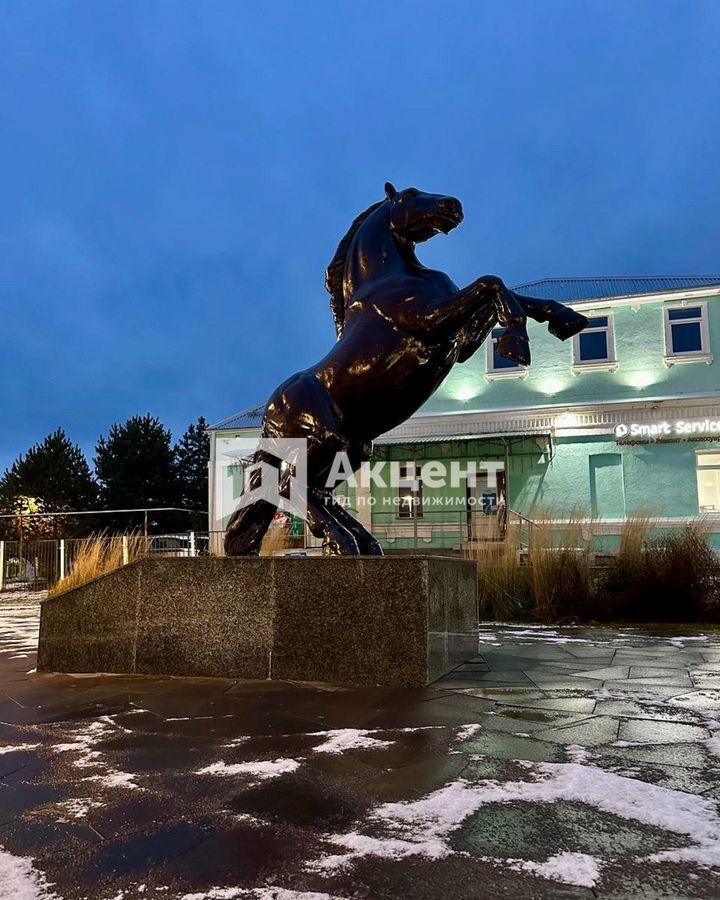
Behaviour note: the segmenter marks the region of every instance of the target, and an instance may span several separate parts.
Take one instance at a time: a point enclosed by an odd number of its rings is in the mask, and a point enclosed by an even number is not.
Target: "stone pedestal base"
[[[475,563],[460,558],[412,557],[266,558],[146,558],[42,604],[38,671],[138,673],[161,675],[293,680],[398,686],[424,686],[477,653],[476,627],[478,618]]]

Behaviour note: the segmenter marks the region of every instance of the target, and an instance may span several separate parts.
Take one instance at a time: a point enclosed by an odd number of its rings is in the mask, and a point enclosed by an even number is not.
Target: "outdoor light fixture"
[[[564,387],[564,382],[557,378],[552,378],[552,377],[543,381],[539,389],[545,394],[552,395],[559,393]]]
[[[571,412],[567,412],[559,416],[556,422],[556,427],[563,428],[574,428],[580,423],[577,415]]]
[[[461,385],[455,393],[456,399],[465,402],[477,396],[478,390],[470,385]]]
[[[638,372],[637,373],[633,373],[628,377],[627,381],[630,386],[640,389],[645,388],[654,383],[655,379],[649,372]]]

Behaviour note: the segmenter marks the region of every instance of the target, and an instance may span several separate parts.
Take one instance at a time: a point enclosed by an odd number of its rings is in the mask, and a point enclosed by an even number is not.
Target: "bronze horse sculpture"
[[[527,318],[548,323],[549,331],[563,341],[585,328],[587,319],[561,303],[522,296],[509,290],[498,276],[484,276],[460,289],[444,273],[424,267],[415,256],[415,245],[454,228],[464,219],[459,200],[410,188],[398,192],[389,182],[385,185],[386,197],[355,218],[327,270],[326,278],[338,339],[328,354],[315,365],[290,377],[272,393],[264,413],[262,435],[267,438],[303,438],[307,440],[307,519],[312,534],[323,539],[326,554],[381,555],[381,545],[333,496],[326,484],[336,453],[345,452],[354,471],[372,455],[372,440],[405,421],[428,400],[456,363],[468,360],[498,323],[506,329],[496,345],[498,355],[528,366],[531,360],[526,324]],[[257,554],[277,507],[261,498],[236,510],[227,527],[224,545],[229,556]],[[254,471],[247,488],[253,488]]]

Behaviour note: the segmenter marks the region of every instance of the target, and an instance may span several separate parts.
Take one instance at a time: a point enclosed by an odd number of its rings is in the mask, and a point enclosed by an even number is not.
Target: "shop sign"
[[[623,443],[634,442],[644,443],[653,441],[662,442],[673,442],[684,439],[695,440],[711,440],[720,438],[720,421],[707,418],[700,420],[678,420],[643,423],[630,422],[618,424],[614,430],[616,440]]]

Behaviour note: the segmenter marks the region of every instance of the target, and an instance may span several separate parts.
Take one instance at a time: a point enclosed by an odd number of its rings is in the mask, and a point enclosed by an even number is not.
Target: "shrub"
[[[571,511],[564,522],[556,523],[546,511],[531,530],[527,557],[528,579],[535,607],[534,614],[541,622],[552,622],[582,618],[589,607],[593,592],[592,565],[592,524],[586,523],[577,511]]]
[[[546,511],[538,513],[528,532],[526,563],[522,565],[523,547],[510,530],[505,540],[478,542],[469,553],[477,564],[481,618],[503,621],[535,619],[545,623],[576,621],[610,621],[665,622],[720,621],[720,559],[709,545],[707,526],[698,524],[659,533],[656,520],[647,512],[633,513],[623,525],[618,553],[605,569],[594,565],[593,552],[595,525],[574,512],[561,518]]]
[[[272,556],[280,554],[285,550],[292,546],[292,540],[290,536],[290,521],[288,517],[281,513],[277,513],[269,528],[263,540],[259,556]]]
[[[80,542],[67,575],[50,588],[47,598],[52,598],[78,587],[96,578],[120,568],[123,564],[131,562],[143,555],[145,540],[139,535],[131,534],[124,537],[108,537],[104,535],[95,535]],[[123,542],[127,550],[127,560],[125,556]]]
[[[510,540],[477,542],[469,554],[477,565],[477,572],[481,619],[492,619],[500,621],[510,621],[530,618],[532,605],[526,571],[520,564],[519,548]]]
[[[637,621],[678,621],[718,620],[720,616],[720,560],[709,545],[707,528],[703,523],[645,538],[640,552],[635,551],[623,557],[622,551],[608,571],[605,584],[608,618]],[[651,531],[648,525],[646,535]]]

